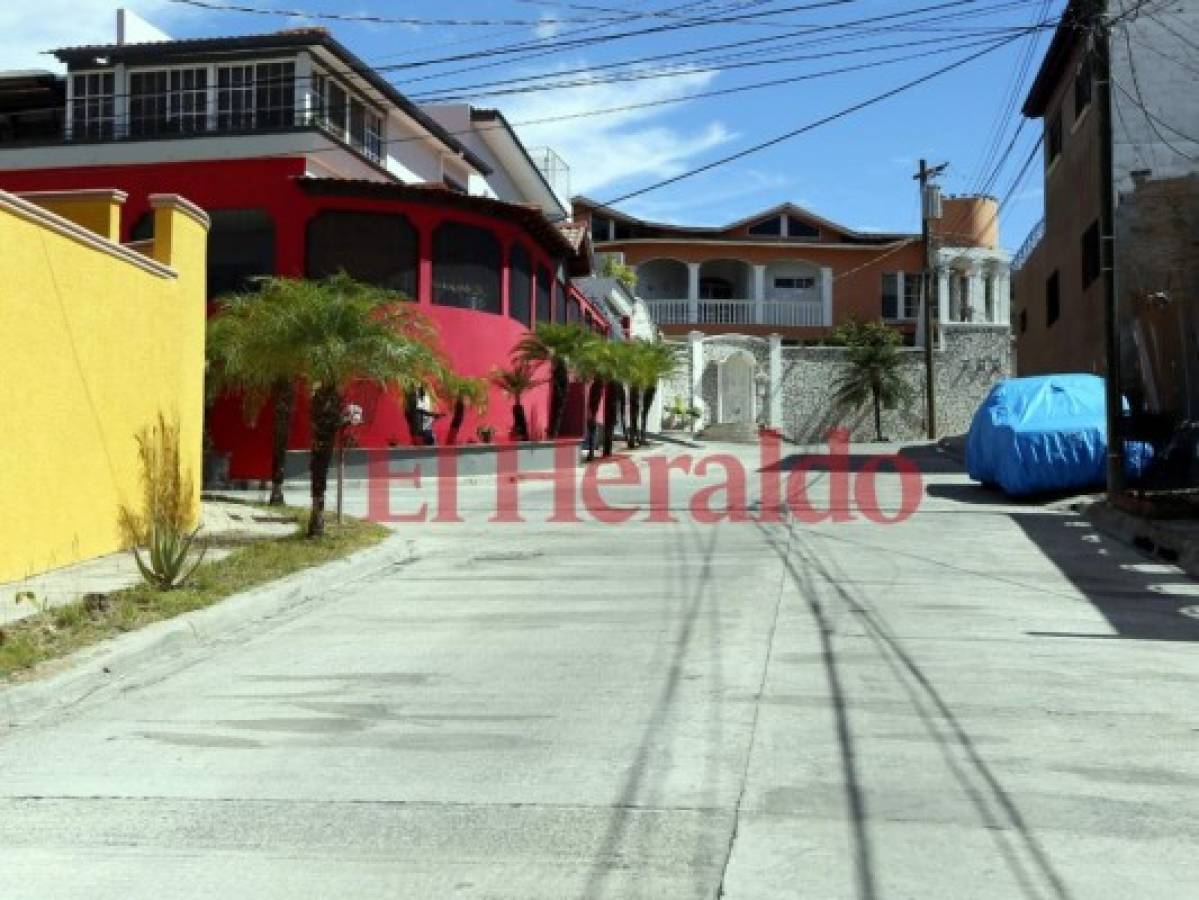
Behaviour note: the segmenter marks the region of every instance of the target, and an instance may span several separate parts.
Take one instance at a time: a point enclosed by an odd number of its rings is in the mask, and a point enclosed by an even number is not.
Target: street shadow
[[[817,452],[801,452],[789,454],[774,464],[759,468],[758,472],[784,472],[793,471],[802,465],[809,471],[816,472],[846,471],[857,474],[867,469],[888,472],[896,471],[893,459],[898,458],[912,464],[923,475],[960,473],[964,471],[961,462],[939,450],[935,445],[904,446],[895,453],[885,446],[880,446],[878,453],[866,453],[832,454],[824,450]]]
[[[929,483],[926,487],[926,494],[930,497],[964,504],[986,506],[1015,506],[1033,509],[1059,503],[1065,500],[1087,496],[1076,491],[1056,492],[1025,497],[1011,497],[995,486],[973,483],[966,484],[956,483]]]
[[[1084,639],[1124,639],[1199,642],[1199,584],[1180,570],[1145,556],[1113,539],[1103,536],[1085,519],[1048,512],[1011,512],[1011,518],[1046,557],[1103,616],[1116,634],[1059,632],[1028,632],[1036,636]]]

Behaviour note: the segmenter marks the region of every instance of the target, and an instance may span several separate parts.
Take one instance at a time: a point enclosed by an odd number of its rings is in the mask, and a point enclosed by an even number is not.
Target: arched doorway
[[[755,398],[755,383],[756,363],[754,357],[749,352],[741,350],[728,357],[719,367],[718,392],[718,401],[716,413],[716,422],[723,424],[752,424],[756,421]]]

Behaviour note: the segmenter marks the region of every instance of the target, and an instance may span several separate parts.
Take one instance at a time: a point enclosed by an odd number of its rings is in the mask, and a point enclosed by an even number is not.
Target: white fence
[[[740,299],[718,300],[701,299],[694,302],[694,313],[691,301],[684,299],[655,299],[645,301],[656,324],[661,325],[759,325],[793,327],[819,327],[824,325],[822,305],[819,301],[785,301],[771,300],[759,301]]]

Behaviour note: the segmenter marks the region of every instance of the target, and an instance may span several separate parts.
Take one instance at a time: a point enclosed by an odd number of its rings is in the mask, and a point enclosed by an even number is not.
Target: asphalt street
[[[914,515],[894,525],[870,521],[852,487],[879,448],[854,447],[836,521],[776,515],[770,495],[763,505],[756,449],[730,446],[706,449],[736,458],[748,473],[748,521],[700,522],[688,501],[721,479],[722,463],[702,477],[675,471],[667,497],[642,485],[601,486],[604,503],[636,511],[630,522],[604,525],[580,506],[580,522],[552,522],[554,486],[540,481],[519,487],[521,523],[491,523],[496,487],[477,483],[458,492],[460,523],[396,524],[413,557],[227,638],[203,641],[72,707],[0,734],[0,897],[6,898],[696,898],[1182,898],[1199,891],[1199,584],[1102,537],[1063,505],[1014,504],[969,483],[953,462],[929,448],[903,448],[903,457],[923,469]],[[900,479],[886,468],[874,478],[882,519],[903,507]],[[813,510],[827,507],[834,480],[819,460],[808,477]],[[391,507],[410,512],[433,492],[396,484]],[[347,508],[364,512],[367,493],[354,485]]]

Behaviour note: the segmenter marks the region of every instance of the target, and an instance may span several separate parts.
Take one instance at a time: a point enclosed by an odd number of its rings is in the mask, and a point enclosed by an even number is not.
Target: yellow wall
[[[198,495],[201,473],[205,306],[206,216],[177,197],[154,196],[156,244],[152,259],[109,242],[30,203],[0,191],[0,581],[10,580],[119,549],[118,510],[122,502],[137,508],[142,494],[135,436],[154,422],[159,412],[178,418],[185,455]],[[59,200],[50,205],[85,226],[103,221],[108,211]]]

